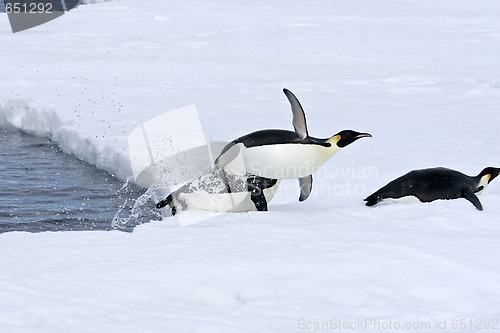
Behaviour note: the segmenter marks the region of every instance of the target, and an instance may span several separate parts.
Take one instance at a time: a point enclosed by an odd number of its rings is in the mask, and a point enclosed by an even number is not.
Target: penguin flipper
[[[296,133],[301,139],[305,139],[308,135],[305,114],[302,107],[300,103],[296,97],[292,92],[285,88],[283,90],[291,105],[293,116],[293,125]]]
[[[299,179],[300,192],[299,201],[301,202],[307,199],[309,196],[312,190],[312,181],[313,183],[312,175],[308,175],[308,176],[300,178]]]
[[[171,194],[163,200],[157,203],[156,206],[157,209],[161,209],[161,208],[165,207],[171,203],[173,199]]]
[[[481,203],[477,196],[471,191],[468,190],[463,192],[463,197],[469,201],[479,210],[483,210],[482,204]]]

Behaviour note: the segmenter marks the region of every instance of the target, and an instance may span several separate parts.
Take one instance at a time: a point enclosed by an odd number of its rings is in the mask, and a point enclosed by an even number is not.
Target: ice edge
[[[74,130],[71,129],[68,123],[61,120],[54,110],[44,107],[29,99],[17,99],[13,100],[6,100],[0,103],[0,129],[4,128],[13,128],[22,132],[41,137],[47,137],[52,141],[57,144],[62,151],[66,153],[71,154],[83,161],[90,163],[108,172],[115,177],[121,180],[125,180],[132,175],[132,171],[129,159],[125,154],[114,151],[112,147],[99,144],[89,137],[83,137]]]

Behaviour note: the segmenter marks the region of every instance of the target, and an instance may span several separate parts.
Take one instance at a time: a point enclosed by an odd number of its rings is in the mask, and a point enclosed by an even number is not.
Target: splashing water
[[[150,193],[131,183],[129,178],[124,184],[108,173],[61,151],[58,146],[47,138],[36,137],[11,129],[0,129],[0,205],[0,232],[19,231],[37,232],[46,231],[109,230],[113,230],[118,223],[113,223],[119,212],[131,211],[130,219],[118,229],[131,232],[135,225],[160,218],[153,204],[147,203]]]
[[[152,210],[150,203],[150,198],[154,199],[154,202],[159,201],[156,191],[153,187],[150,188],[144,193],[134,200],[134,204],[133,206],[125,217],[120,216],[124,209],[127,205],[129,199],[124,199],[126,200],[114,216],[111,224],[113,228],[120,230],[126,229],[133,226],[146,222],[140,220],[141,217],[153,213],[157,218],[161,219],[160,211]],[[127,187],[130,177],[126,181],[122,189]]]

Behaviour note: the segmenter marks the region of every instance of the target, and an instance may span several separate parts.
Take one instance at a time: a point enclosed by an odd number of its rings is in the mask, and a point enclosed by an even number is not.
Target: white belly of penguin
[[[409,204],[418,203],[422,202],[415,196],[411,195],[407,196],[406,196],[399,198],[389,198],[381,200],[383,201],[390,201],[399,204]]]
[[[251,198],[250,192],[223,193],[219,194],[210,193],[203,191],[199,191],[191,193],[180,193],[176,201],[182,201],[187,205],[188,209],[223,212],[244,212],[256,210],[255,205]],[[262,190],[267,202],[270,202],[276,193],[280,182],[279,180],[273,187]]]
[[[482,194],[488,185],[488,182],[490,178],[490,175],[484,175],[480,180],[479,185],[478,183],[478,188],[482,186],[483,187],[481,191],[476,192],[476,195]]]
[[[263,177],[274,179],[288,179],[301,178],[312,174],[322,167],[327,160],[340,150],[337,146],[328,147],[312,144],[284,144],[268,145],[246,148],[242,143],[238,144],[241,154],[230,163],[226,167],[235,173],[242,172],[246,172]]]

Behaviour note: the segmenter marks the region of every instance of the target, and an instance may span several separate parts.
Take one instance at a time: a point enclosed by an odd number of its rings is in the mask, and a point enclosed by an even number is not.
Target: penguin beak
[[[355,138],[356,140],[361,138],[368,137],[372,137],[372,135],[368,133],[361,133],[355,136]]]

